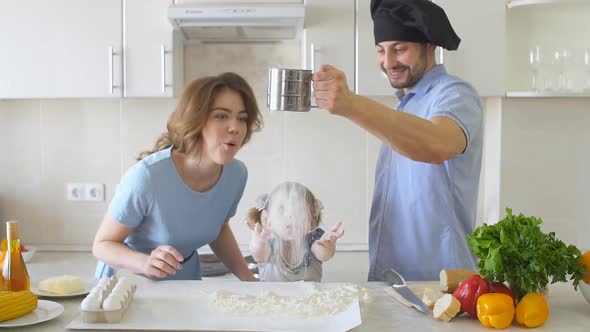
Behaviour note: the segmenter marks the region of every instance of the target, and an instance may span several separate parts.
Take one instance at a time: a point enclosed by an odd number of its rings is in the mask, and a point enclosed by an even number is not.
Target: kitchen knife
[[[399,294],[411,303],[415,308],[423,313],[430,313],[430,309],[410,290],[407,287],[405,281],[401,275],[392,269],[384,270],[383,276],[389,285]]]

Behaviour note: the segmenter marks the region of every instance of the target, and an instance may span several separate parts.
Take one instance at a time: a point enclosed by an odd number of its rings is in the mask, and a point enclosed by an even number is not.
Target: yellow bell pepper
[[[520,324],[530,328],[540,326],[544,324],[548,317],[550,312],[548,304],[545,298],[541,295],[537,293],[528,293],[519,301],[516,310],[516,314],[517,322]]]
[[[476,307],[478,319],[484,326],[502,329],[506,328],[511,325],[515,314],[515,309],[513,300],[509,295],[502,293],[487,293],[482,295],[478,298]]]

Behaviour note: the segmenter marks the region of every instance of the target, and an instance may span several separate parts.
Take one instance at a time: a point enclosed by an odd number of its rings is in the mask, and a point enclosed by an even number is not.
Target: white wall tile
[[[235,72],[248,81],[258,99],[259,104],[262,108],[266,103],[267,80],[269,67],[300,68],[301,64],[300,44],[296,42],[284,42],[280,43],[256,44],[202,44],[185,47],[185,82],[201,77],[219,74],[223,72]]]
[[[141,152],[152,149],[158,137],[165,131],[168,118],[175,108],[177,101],[176,99],[125,99],[122,101],[121,114],[121,164],[120,171],[122,176],[129,167],[136,163],[136,158]]]
[[[582,232],[570,232],[565,226],[570,224],[574,230],[588,229],[590,211],[590,207],[587,203],[590,198],[590,178],[588,170],[590,159],[590,134],[586,126],[590,121],[590,102],[586,99],[508,99],[503,102],[502,119],[502,138],[500,208],[504,217],[504,207],[511,207],[515,213],[520,212],[542,218],[546,228],[555,230],[558,238],[585,248],[590,248],[590,242]]]
[[[27,237],[35,232],[35,216],[42,213],[42,207],[38,204],[42,197],[41,193],[42,177],[40,108],[40,101],[0,101],[0,140],[3,144],[2,155],[0,159],[0,221],[13,220],[18,220],[20,225],[20,234]],[[1,222],[0,229],[0,237],[5,237],[5,225]]]
[[[120,145],[120,102],[116,100],[43,100],[41,106],[41,124],[43,168],[42,189],[43,198],[39,203],[44,209],[44,213],[38,216],[39,222],[48,223],[53,227],[74,232],[78,228],[88,228],[96,230],[100,219],[95,216],[104,214],[113,186],[119,178],[121,160]],[[65,186],[66,182],[97,182],[105,184],[107,200],[103,202],[74,202],[65,200]],[[60,237],[50,228],[44,240],[45,244],[53,240],[61,244],[76,244],[82,242],[91,243],[93,236],[82,239],[70,238],[64,234]],[[76,220],[77,222],[66,222]]]

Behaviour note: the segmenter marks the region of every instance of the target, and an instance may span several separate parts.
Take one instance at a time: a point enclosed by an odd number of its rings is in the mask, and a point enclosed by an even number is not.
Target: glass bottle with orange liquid
[[[30,278],[20,251],[20,242],[18,232],[18,221],[6,221],[7,239],[7,248],[0,253],[0,265],[2,272],[0,275],[0,291],[13,291],[30,290]]]

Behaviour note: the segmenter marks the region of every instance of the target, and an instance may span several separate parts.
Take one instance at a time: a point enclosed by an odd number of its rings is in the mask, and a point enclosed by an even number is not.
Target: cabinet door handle
[[[166,51],[165,47],[166,46],[162,44],[160,49],[161,61],[161,87],[162,93],[165,93],[166,88],[173,86],[170,84],[166,84],[166,55],[172,53],[172,51]]]
[[[114,52],[114,50],[112,46],[108,46],[109,67],[109,88],[110,94],[114,94],[114,88],[120,88],[120,85],[114,85],[114,57],[115,55],[119,55],[122,53],[118,52]]]

